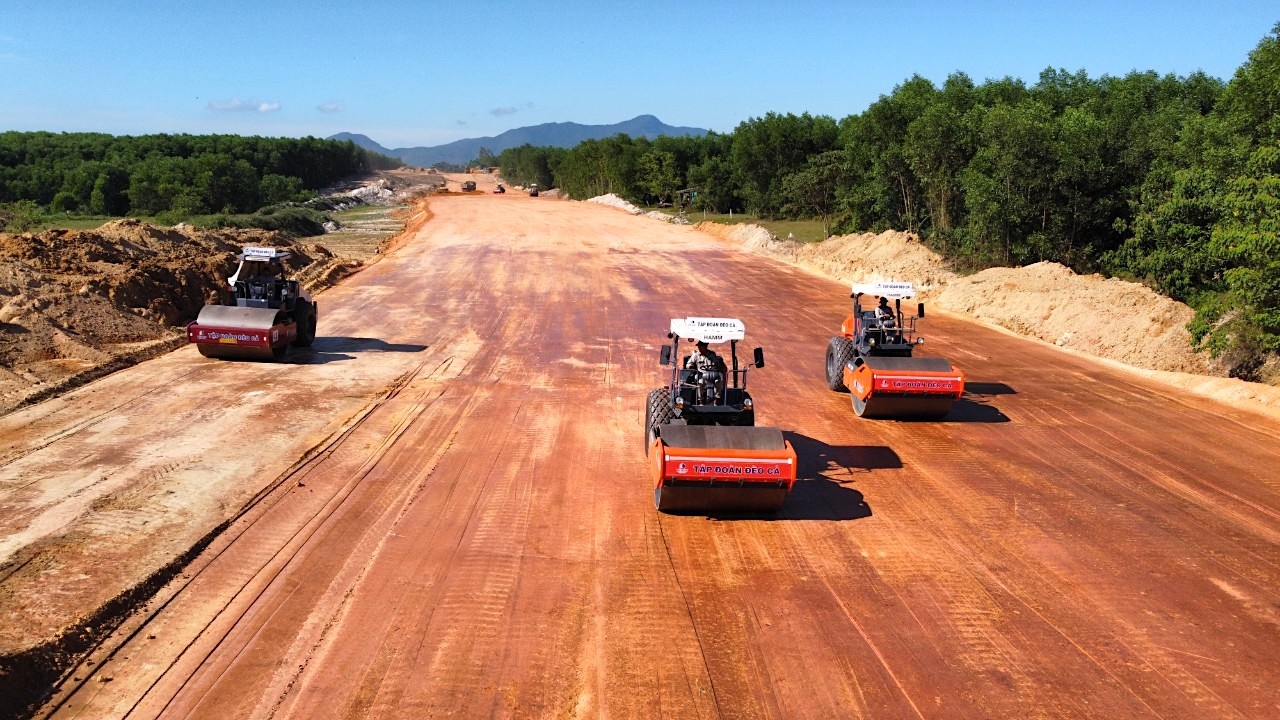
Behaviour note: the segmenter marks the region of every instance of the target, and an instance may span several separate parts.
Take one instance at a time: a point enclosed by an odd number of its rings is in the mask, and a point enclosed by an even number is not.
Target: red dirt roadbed
[[[37,463],[48,485],[57,465],[80,462],[79,476],[119,478],[108,502],[66,507],[62,565],[107,584],[127,557],[70,556],[81,528],[154,537],[246,510],[65,682],[46,712],[56,717],[731,717],[736,718],[1273,717],[1280,706],[1280,428],[1273,422],[1144,382],[1055,350],[943,316],[930,319],[929,350],[965,369],[968,390],[945,422],[868,421],[850,415],[847,396],[826,390],[820,362],[830,319],[843,313],[842,287],[748,255],[688,229],[655,223],[601,206],[487,193],[432,200],[433,220],[393,255],[328,294],[314,362],[303,365],[212,365],[190,350],[112,377],[115,398],[153,397],[162,376],[190,414],[166,415],[163,406],[126,416],[105,401],[25,420],[42,428],[17,440],[5,426],[4,513],[12,518],[18,463]],[[771,361],[751,382],[760,423],[780,427],[798,452],[798,480],[776,521],[663,516],[655,512],[641,426],[646,392],[662,382],[655,344],[670,318],[697,314],[741,316]],[[32,618],[6,578],[0,586],[6,629]],[[185,473],[185,509],[167,507],[164,478]],[[274,449],[250,452],[234,440],[237,431]],[[185,427],[198,453],[163,438]],[[51,587],[82,593],[66,570]],[[138,461],[160,474],[117,475]],[[114,531],[99,524],[108,508],[120,508]],[[5,538],[34,531],[11,520]]]

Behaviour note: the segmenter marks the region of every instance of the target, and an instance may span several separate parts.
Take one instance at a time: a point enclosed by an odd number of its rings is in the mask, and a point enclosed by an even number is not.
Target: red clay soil
[[[188,348],[0,419],[0,559],[0,607],[9,659],[81,625],[70,621],[152,580],[159,589],[132,613],[95,620],[96,647],[62,676],[40,714],[56,717],[546,717],[679,718],[1276,717],[1280,703],[1280,422],[1143,380],[1068,352],[946,315],[924,320],[927,354],[945,357],[968,373],[969,391],[944,422],[863,421],[823,381],[823,349],[849,307],[848,286],[754,255],[690,228],[664,225],[592,204],[479,193],[430,199],[431,219],[386,258],[321,296],[320,338],[289,364],[210,362]],[[670,317],[739,316],[769,364],[749,375],[760,424],[781,427],[800,453],[800,480],[777,519],[658,515],[642,450],[645,393],[664,382],[657,358]],[[200,552],[165,577],[165,563],[194,547]]]

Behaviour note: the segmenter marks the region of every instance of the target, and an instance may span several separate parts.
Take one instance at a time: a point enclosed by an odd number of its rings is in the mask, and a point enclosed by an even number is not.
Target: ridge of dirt
[[[586,202],[606,205],[626,211],[633,215],[643,215],[650,218],[676,224],[690,224],[683,216],[674,216],[658,211],[645,211],[615,194],[609,194],[590,198]]]
[[[183,329],[206,303],[229,301],[229,289],[224,280],[236,269],[236,256],[246,244],[289,249],[293,256],[285,264],[306,288],[315,294],[344,280],[394,246],[404,224],[420,225],[426,218],[418,201],[412,211],[391,210],[392,222],[381,216],[322,236],[294,239],[276,232],[253,229],[199,229],[184,225],[162,227],[132,219],[113,220],[94,230],[53,229],[37,233],[0,234],[0,414],[56,395],[110,373],[186,344]],[[411,175],[390,173],[343,191],[362,202],[383,205],[415,201],[443,180],[426,173]]]
[[[1089,355],[1148,378],[1237,406],[1280,418],[1280,387],[1227,378],[1224,370],[1203,353],[1194,352],[1187,324],[1195,314],[1189,306],[1160,295],[1142,284],[1096,275],[1079,275],[1059,263],[1043,262],[1019,268],[991,268],[966,277],[958,275],[914,234],[893,231],[835,236],[814,244],[779,239],[760,226],[702,222],[695,225],[698,230],[740,245],[743,249],[783,261],[823,276],[848,283],[893,280],[913,282],[922,299],[930,300],[937,308],[1077,353]]]
[[[178,345],[184,340],[180,326],[194,318],[206,301],[227,295],[224,278],[234,269],[234,256],[244,244],[291,246],[300,265],[313,263],[312,253],[276,233],[258,230],[199,230],[184,226],[165,228],[129,219],[111,221],[94,230],[50,230],[38,233],[0,234],[0,412],[7,412]]]

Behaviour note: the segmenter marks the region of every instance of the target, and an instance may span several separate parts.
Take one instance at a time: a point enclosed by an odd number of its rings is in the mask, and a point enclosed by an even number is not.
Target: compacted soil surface
[[[742,249],[742,243],[593,204],[491,192],[493,177],[477,176],[477,193],[449,192],[420,201],[421,218],[373,263],[321,294],[317,342],[282,363],[217,362],[185,347],[0,417],[0,694],[10,715],[52,717],[549,717],[680,718],[1273,717],[1280,713],[1280,420],[950,312],[925,317],[923,354],[946,358],[968,375],[967,393],[939,423],[860,419],[823,381],[823,350],[850,306],[848,284]],[[653,507],[653,476],[643,451],[645,395],[669,377],[657,360],[671,317],[740,317],[768,362],[748,373],[759,424],[780,428],[799,454],[799,481],[776,517],[660,515]]]

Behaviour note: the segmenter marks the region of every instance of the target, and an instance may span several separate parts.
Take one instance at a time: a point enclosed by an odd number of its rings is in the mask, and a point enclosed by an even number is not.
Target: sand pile
[[[894,231],[836,236],[819,243],[801,243],[777,239],[760,226],[699,223],[698,229],[740,243],[742,247],[848,283],[893,280],[914,282],[922,297],[940,309],[965,314],[1025,336],[1037,338],[1070,349],[1145,369],[1206,374],[1212,372],[1207,356],[1193,352],[1187,325],[1194,313],[1188,306],[1157,294],[1143,285],[1094,275],[1081,277],[1062,265],[1044,262],[1021,268],[992,268],[964,278],[948,269],[944,260],[913,235]]]
[[[649,211],[647,212],[625,200],[615,194],[608,194],[588,199],[586,202],[601,204],[621,209],[634,215],[641,215],[666,222],[678,222],[677,218],[659,211]],[[684,224],[688,224],[686,220]]]
[[[1205,354],[1193,352],[1187,324],[1195,314],[1188,306],[1158,294],[1143,285],[1095,275],[1082,276],[1059,264],[1044,262],[1020,268],[993,268],[963,278],[950,271],[943,260],[914,236],[899,232],[872,233],[833,237],[817,244],[780,240],[759,226],[700,223],[698,229],[733,242],[745,248],[848,283],[893,280],[912,281],[935,309],[963,314],[1021,335],[1052,343],[1069,351],[1088,354],[1151,379],[1273,417],[1280,417],[1280,388],[1225,377],[1226,372]]]
[[[911,280],[924,297],[958,277],[946,265],[943,259],[910,234],[892,231],[878,234],[868,233],[832,237],[821,243],[805,243],[776,239],[767,229],[754,225],[725,225],[708,221],[696,224],[697,229],[741,244],[745,249],[815,271],[823,275],[848,283],[887,280]]]
[[[941,308],[973,316],[1026,336],[1033,337],[1070,349],[1148,369],[1188,373],[1211,374],[1209,355],[1193,352],[1187,325],[1195,314],[1190,307],[1158,294],[1143,285],[1095,275],[1082,276],[1057,263],[1043,262],[1020,268],[993,268],[949,282],[935,294],[934,302]]]
[[[180,226],[168,229],[128,219],[111,222],[91,231],[57,230],[17,235],[0,234],[0,412],[73,386],[121,366],[163,352],[184,342],[182,326],[194,319],[206,301],[227,299],[229,292],[224,279],[236,268],[234,256],[245,245],[288,247],[296,254],[292,266],[321,279],[330,254],[320,246],[294,242],[276,233],[258,230],[201,230]]]

